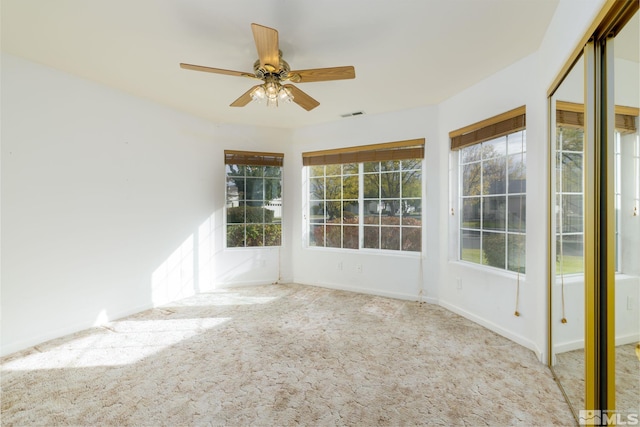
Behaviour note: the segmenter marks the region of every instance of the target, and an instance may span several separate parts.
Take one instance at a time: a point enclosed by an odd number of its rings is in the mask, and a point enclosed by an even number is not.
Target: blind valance
[[[563,101],[556,101],[556,125],[584,128],[584,105],[582,104]],[[615,106],[615,129],[623,133],[635,133],[637,129],[636,119],[639,114],[639,108],[620,106]]]
[[[424,158],[424,152],[425,138],[409,140],[336,149],[302,153],[303,161],[303,166],[310,166],[334,164],[355,163],[374,161],[405,160],[405,159]]]
[[[246,151],[224,150],[225,158],[225,164],[251,165],[260,166],[283,166],[284,153],[276,153],[256,152]]]
[[[526,127],[526,107],[522,106],[515,109],[457,130],[451,131],[449,135],[451,139],[451,151],[459,150],[465,147],[477,144],[527,128]]]

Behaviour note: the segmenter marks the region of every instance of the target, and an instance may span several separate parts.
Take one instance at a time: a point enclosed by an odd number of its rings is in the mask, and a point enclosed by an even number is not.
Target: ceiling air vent
[[[341,117],[344,118],[355,116],[365,115],[363,111],[356,111],[351,113],[341,114]]]

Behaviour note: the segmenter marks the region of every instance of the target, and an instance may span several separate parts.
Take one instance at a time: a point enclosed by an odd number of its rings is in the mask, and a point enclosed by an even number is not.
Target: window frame
[[[303,209],[303,222],[305,229],[304,246],[308,249],[369,252],[411,256],[423,252],[424,194],[424,139],[417,139],[388,143],[376,144],[303,153],[304,204]],[[402,206],[404,200],[419,200],[420,212],[420,226],[403,224],[404,212],[393,216],[398,218],[398,249],[384,249],[381,242],[384,227],[393,228],[393,224],[383,224],[380,218],[378,222],[378,248],[366,247],[364,239],[365,233],[374,228],[374,224],[365,224],[365,204],[382,200],[382,194],[379,187],[378,197],[365,197],[365,180],[367,176],[397,173],[401,182],[403,173],[419,171],[419,196],[403,196],[401,192],[395,197],[389,197],[385,199],[396,201]],[[321,199],[312,193],[313,181],[321,177],[326,181],[327,177],[340,178],[342,191],[340,199],[330,198]],[[327,205],[331,201],[341,203],[340,219],[335,225],[327,222]],[[345,198],[343,179],[357,177],[358,192],[357,199],[352,197]],[[406,249],[415,239],[403,246],[403,233],[410,229],[418,229],[419,241],[417,250]],[[348,220],[344,214],[345,203],[357,204],[357,223],[352,225],[344,222]],[[331,245],[327,244],[327,225],[340,228],[340,245],[335,244],[336,239],[332,238]],[[357,232],[357,245],[351,240],[345,245],[345,227],[353,227]],[[318,218],[314,221],[314,206],[323,206],[322,219]],[[401,170],[402,163],[410,160],[417,161],[414,168]],[[391,170],[380,170],[385,162],[397,163],[398,168]],[[365,165],[378,162],[378,171],[365,171]],[[327,174],[327,168],[340,168],[340,174]],[[313,240],[316,233],[323,239],[322,244],[318,244]],[[351,173],[345,174],[344,165],[349,165]],[[319,175],[317,167],[322,167],[323,173]],[[383,212],[378,211],[379,218]],[[401,183],[398,192],[403,188]]]
[[[452,259],[482,268],[487,268],[508,273],[526,274],[526,168],[526,105],[514,109],[450,132],[451,152],[454,157],[455,177],[451,181],[457,184],[451,188],[452,197],[452,216],[458,210],[459,218],[453,228],[456,232],[456,254],[451,253]],[[494,194],[484,189],[484,161],[501,160],[504,164],[504,191]],[[502,221],[505,225],[498,230],[484,228],[484,211],[485,199],[493,196],[498,203],[503,198]],[[483,238],[486,233],[494,233],[498,247],[504,246],[504,264],[487,260],[483,247]],[[524,187],[516,192],[510,191],[509,185],[510,167],[510,157],[520,155],[520,162],[523,167],[524,179]],[[480,177],[479,194],[465,194],[464,166],[479,164]],[[464,201],[478,199],[478,227],[464,227]],[[468,237],[472,231],[476,233],[479,240],[479,252],[477,260],[463,259],[465,232]],[[483,157],[483,143],[495,143],[503,138],[505,147],[503,154],[491,159]],[[510,227],[509,218],[513,211],[509,208],[509,201],[517,199],[519,210],[517,214],[520,219],[517,230]],[[518,133],[522,134],[521,150],[512,153],[508,150],[509,138]],[[477,146],[480,153],[478,158],[472,161],[464,161],[463,156],[467,148]],[[513,253],[509,243],[510,239],[516,239]],[[503,234],[504,238],[500,239],[499,234]]]
[[[283,244],[282,239],[283,217],[284,170],[283,166],[284,154],[247,151],[225,150],[225,203],[223,213],[223,224],[224,228],[223,241],[225,250],[234,250],[264,248],[280,248]],[[236,180],[243,180],[245,191],[234,201],[229,191],[234,175],[230,175],[230,170],[234,165],[243,171],[242,176],[236,175]],[[249,202],[262,204],[258,207],[262,209],[262,221],[249,221],[247,215],[247,207],[256,207],[247,203]],[[247,181],[253,181],[262,180],[257,192],[263,196],[259,199],[247,198],[246,193]],[[277,209],[268,209],[274,206],[267,202],[280,199],[280,221],[273,221],[267,222],[266,216],[267,210],[274,212],[274,219]],[[262,236],[260,244],[251,244],[246,231],[251,227],[257,227],[262,229]],[[279,190],[279,198],[267,199],[267,181],[277,181]],[[230,240],[231,227],[242,230],[242,238],[237,241],[242,244],[229,246]],[[243,207],[242,221],[230,221],[231,209]],[[247,168],[261,168],[261,172],[255,176],[247,176]],[[274,226],[275,235],[267,236],[269,226]],[[279,168],[278,172],[274,175],[270,175],[271,168]],[[275,244],[267,244],[269,237],[274,238]],[[232,206],[235,201],[238,206]]]

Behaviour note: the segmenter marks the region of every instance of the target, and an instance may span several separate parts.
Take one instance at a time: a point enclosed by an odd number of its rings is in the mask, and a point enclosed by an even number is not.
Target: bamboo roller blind
[[[424,158],[424,152],[425,138],[409,140],[344,148],[309,152],[302,153],[303,161],[303,166],[312,166],[333,164],[356,163],[374,161],[405,160],[405,159]]]
[[[274,153],[258,152],[244,151],[224,150],[225,158],[225,164],[251,165],[254,166],[283,166],[284,153]]]
[[[526,107],[522,106],[515,109],[493,117],[451,132],[449,134],[451,141],[451,150],[456,151],[468,146],[474,145],[518,131],[526,128]]]
[[[561,101],[556,101],[556,123],[559,125],[584,128],[584,104]],[[615,106],[615,128],[622,133],[635,133],[637,129],[636,118],[639,114],[639,109],[633,107]]]

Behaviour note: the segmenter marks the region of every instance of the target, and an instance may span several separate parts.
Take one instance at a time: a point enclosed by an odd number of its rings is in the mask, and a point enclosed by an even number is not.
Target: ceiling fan
[[[253,100],[258,102],[266,98],[267,106],[277,106],[279,102],[295,102],[308,112],[318,106],[319,102],[295,86],[286,82],[301,83],[348,79],[355,79],[355,70],[353,66],[349,66],[300,70],[291,71],[289,65],[282,57],[282,53],[279,49],[278,33],[275,29],[253,23],[251,25],[259,59],[254,64],[254,73],[242,72],[189,64],[180,63],[180,67],[184,69],[236,76],[247,77],[262,80],[263,84],[255,85],[229,105],[233,107],[243,107]]]

